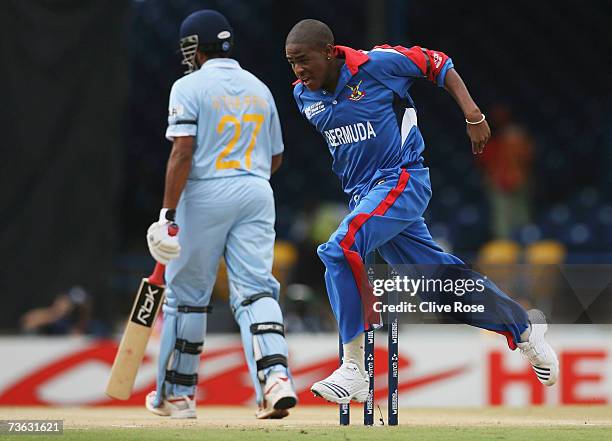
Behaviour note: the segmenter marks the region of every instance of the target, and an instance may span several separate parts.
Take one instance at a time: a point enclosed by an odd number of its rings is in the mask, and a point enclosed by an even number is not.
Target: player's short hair
[[[334,37],[330,28],[324,23],[318,20],[312,19],[304,19],[293,26],[286,39],[286,45],[293,44],[302,44],[319,48],[323,48],[329,44],[334,45]]]

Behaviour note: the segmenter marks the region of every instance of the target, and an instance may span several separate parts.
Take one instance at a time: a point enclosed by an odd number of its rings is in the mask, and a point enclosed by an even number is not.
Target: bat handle
[[[165,280],[164,282],[165,265],[161,264],[162,263],[157,262],[154,269],[152,273],[148,278],[149,283],[160,286],[164,284]],[[177,224],[173,223],[168,226],[168,232],[169,236],[175,236],[179,233],[179,228]]]

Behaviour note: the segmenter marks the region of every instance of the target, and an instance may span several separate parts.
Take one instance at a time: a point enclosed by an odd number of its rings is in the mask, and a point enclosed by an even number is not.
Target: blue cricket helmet
[[[196,50],[198,49],[203,52],[214,52],[229,53],[233,46],[234,32],[227,19],[220,13],[214,10],[200,10],[189,15],[182,23],[180,27],[180,47],[183,58],[182,64],[186,65],[188,69],[185,73],[190,73],[199,68],[196,59]]]

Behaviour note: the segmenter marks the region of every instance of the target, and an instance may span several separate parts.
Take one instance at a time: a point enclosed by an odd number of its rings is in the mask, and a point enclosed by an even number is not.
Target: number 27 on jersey
[[[251,114],[244,114],[240,120],[235,115],[223,115],[220,120],[216,128],[218,135],[228,128],[233,128],[233,135],[231,139],[216,159],[215,163],[216,169],[233,169],[242,168],[241,160],[235,159],[226,159],[233,151],[240,137],[242,128],[242,124],[252,123],[256,124],[252,132],[249,143],[244,153],[244,165],[246,169],[251,169],[251,156],[259,133],[264,120],[264,114],[253,113]]]

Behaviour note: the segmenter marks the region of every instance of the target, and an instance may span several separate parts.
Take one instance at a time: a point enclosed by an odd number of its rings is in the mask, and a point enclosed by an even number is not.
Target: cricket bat
[[[105,393],[110,397],[121,400],[126,400],[131,396],[136,376],[141,363],[157,316],[163,301],[165,288],[164,283],[165,266],[157,262],[152,274],[142,280],[112,367]],[[178,227],[173,223],[168,229],[169,235],[173,236],[178,233]]]

